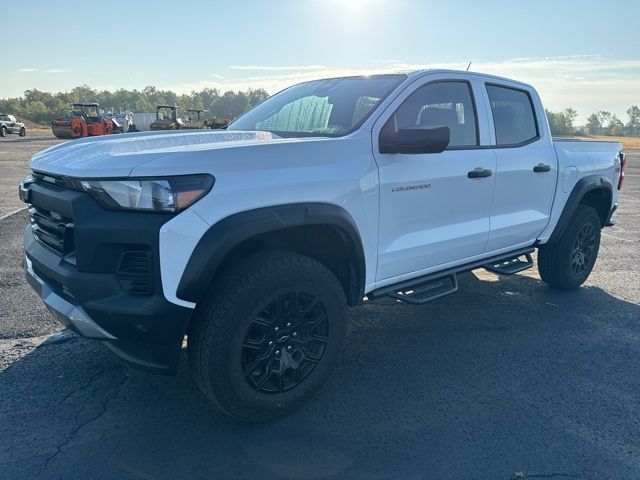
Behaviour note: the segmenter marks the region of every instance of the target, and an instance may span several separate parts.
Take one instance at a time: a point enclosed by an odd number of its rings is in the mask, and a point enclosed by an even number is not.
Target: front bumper
[[[47,283],[35,273],[32,262],[26,257],[23,264],[25,271],[27,282],[42,299],[45,305],[56,319],[69,328],[78,334],[87,338],[102,340],[116,340],[116,338],[94,322],[82,307],[73,304],[66,300],[61,296],[55,293]]]
[[[159,230],[170,217],[159,215],[121,212],[104,210],[86,193],[36,183],[25,186],[24,196],[41,217],[47,211],[56,212],[56,216],[71,219],[65,230],[63,249],[57,251],[35,234],[32,225],[26,227],[23,238],[26,256],[24,266],[28,282],[41,297],[44,303],[58,321],[82,336],[101,341],[121,357],[138,366],[164,373],[174,373],[177,369],[182,344],[194,309],[170,303],[164,296],[161,281],[159,257]],[[138,268],[142,260],[145,270],[142,286],[138,275],[131,276],[132,268]]]
[[[26,227],[24,240],[27,254],[23,263],[27,282],[42,299],[46,307],[59,322],[81,336],[101,341],[111,350],[132,365],[146,370],[164,374],[173,374],[177,372],[182,344],[193,310],[172,304],[158,294],[148,297],[137,297],[117,291],[117,283],[115,276],[107,274],[88,274],[79,272],[59,261],[59,257],[35,240],[30,227]]]

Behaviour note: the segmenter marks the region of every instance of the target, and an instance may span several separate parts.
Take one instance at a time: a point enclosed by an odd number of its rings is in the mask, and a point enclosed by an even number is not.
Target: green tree
[[[44,102],[37,100],[38,101],[33,101],[27,104],[26,108],[24,111],[24,115],[30,120],[37,123],[45,123],[51,120],[51,116],[50,109],[46,106]]]
[[[567,108],[560,112],[554,112],[547,110],[545,110],[552,135],[573,135],[575,132],[574,122],[578,115],[577,111],[571,108]]]
[[[640,135],[640,107],[633,105],[628,108],[626,112],[628,117],[627,128],[628,135],[633,136]]]
[[[612,118],[612,114],[610,112],[601,110],[596,113],[600,121],[601,129],[599,133],[602,134],[606,134],[608,133],[605,128],[610,123]]]
[[[597,113],[593,113],[587,118],[587,122],[586,127],[589,134],[600,134],[602,130],[602,123],[600,118]]]
[[[564,117],[566,126],[570,134],[573,134],[575,131],[575,127],[574,125],[579,113],[574,109],[569,107],[562,111]]]
[[[98,93],[97,91],[85,85],[84,85],[73,88],[69,94],[69,98],[71,103],[76,102],[96,102]]]
[[[619,136],[624,134],[624,125],[622,121],[618,119],[616,115],[612,114],[609,120],[608,127],[608,134],[611,135]]]

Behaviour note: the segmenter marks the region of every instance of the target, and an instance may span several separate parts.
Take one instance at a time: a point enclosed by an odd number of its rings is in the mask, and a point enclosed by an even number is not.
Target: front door
[[[379,168],[380,186],[380,213],[377,282],[401,276],[405,277],[431,268],[482,254],[489,236],[490,226],[490,207],[494,186],[495,156],[492,149],[479,149],[478,116],[470,82],[444,79],[422,84],[406,97],[388,118],[379,120],[388,126],[393,121],[396,131],[401,128],[448,126],[452,135],[448,150],[438,154],[380,154],[377,142],[379,129],[374,128],[374,149]]]

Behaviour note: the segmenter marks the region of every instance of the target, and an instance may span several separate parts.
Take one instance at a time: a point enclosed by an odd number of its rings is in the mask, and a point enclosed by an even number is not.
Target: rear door
[[[488,252],[533,244],[548,223],[557,179],[557,160],[548,131],[540,122],[545,118],[540,101],[535,91],[506,83],[486,83],[484,93],[490,114],[496,163],[495,190],[491,207],[491,230],[486,250]]]
[[[495,156],[490,148],[480,148],[481,141],[488,141],[485,111],[475,104],[475,88],[483,88],[481,83],[476,87],[467,77],[454,74],[433,74],[415,82],[403,92],[375,123],[372,137],[374,154],[379,167],[380,193],[380,215],[377,281],[389,283],[418,275],[436,267],[482,254],[489,236],[491,199],[494,185]],[[451,142],[448,149],[438,154],[381,154],[379,150],[379,133],[388,122],[394,122],[394,129],[417,127],[448,126],[451,132]],[[469,173],[483,171],[482,175]]]

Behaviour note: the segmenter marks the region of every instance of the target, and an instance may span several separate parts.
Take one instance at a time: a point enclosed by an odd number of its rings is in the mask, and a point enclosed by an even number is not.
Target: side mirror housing
[[[385,154],[402,153],[400,154],[420,154],[441,153],[447,148],[450,142],[450,131],[449,127],[443,126],[442,127],[420,128],[405,128],[401,129],[396,132],[390,129],[384,128],[381,132],[379,140],[379,149],[380,153]]]

